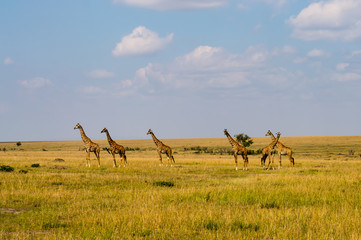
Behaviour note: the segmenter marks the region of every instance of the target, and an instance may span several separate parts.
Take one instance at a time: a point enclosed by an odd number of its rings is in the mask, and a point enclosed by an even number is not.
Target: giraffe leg
[[[242,153],[242,155],[244,162],[244,166],[243,170],[248,170],[247,165],[248,167],[248,158],[245,152],[243,155]]]
[[[113,167],[117,168],[115,167],[117,167],[115,156],[115,153],[113,151],[111,152],[113,157],[113,163],[114,161]]]
[[[172,155],[171,152],[167,152],[169,153],[166,153],[168,162],[168,166],[170,163],[171,168],[173,165],[172,164],[172,160],[171,159]]]
[[[269,171],[270,167],[273,167],[273,164],[270,162],[272,162],[272,158],[270,153],[268,156],[268,167],[267,168]]]
[[[294,167],[294,158],[292,156],[292,152],[289,156],[290,162],[290,166],[293,167]]]
[[[161,166],[163,165],[162,158],[160,151],[158,151],[160,163],[160,167]]]
[[[282,168],[281,155],[281,151],[279,154],[279,168]]]
[[[261,168],[263,165],[263,169],[266,169],[266,164],[267,154],[264,154],[261,159]]]
[[[124,154],[120,153],[119,154],[120,158],[120,161],[119,168],[122,164],[124,168],[125,166]]]
[[[98,168],[100,168],[100,150],[101,149],[97,148],[94,153],[95,153],[96,156],[98,161]]]
[[[279,169],[283,168],[282,167],[282,163],[280,159],[279,161]]]
[[[127,158],[125,154],[126,153],[123,154],[124,164],[125,164],[124,167],[128,164],[127,162]]]
[[[87,161],[86,166],[89,167],[90,167],[90,151],[87,151],[86,160]]]
[[[237,154],[235,151],[234,156],[236,166],[235,170],[238,170],[238,163]]]

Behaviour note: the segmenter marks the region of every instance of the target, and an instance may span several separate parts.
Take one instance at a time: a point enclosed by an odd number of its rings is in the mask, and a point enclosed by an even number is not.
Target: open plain
[[[172,167],[166,166],[166,157],[163,157],[164,165],[160,167],[153,140],[115,140],[127,149],[128,167],[113,168],[113,159],[105,150],[101,151],[101,168],[97,167],[95,156],[91,155],[91,167],[87,169],[82,141],[46,142],[23,142],[18,146],[14,143],[0,143],[0,164],[13,167],[13,172],[0,171],[0,239],[361,239],[361,136],[333,136],[329,137],[281,137],[280,141],[294,150],[295,167],[291,168],[286,156],[282,157],[283,169],[265,170],[260,166],[260,154],[249,155],[249,171],[235,170],[234,159],[228,152],[231,148],[226,138],[202,139],[161,139],[164,143],[172,147],[176,164]],[[256,150],[264,147],[270,142],[270,138],[258,137],[249,149]],[[107,141],[96,141],[102,148],[108,147]],[[240,156],[239,167],[243,164]],[[279,164],[275,156],[275,164]]]

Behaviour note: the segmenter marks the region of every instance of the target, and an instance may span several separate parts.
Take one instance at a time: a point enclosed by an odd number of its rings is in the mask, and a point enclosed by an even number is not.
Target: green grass
[[[290,168],[287,159],[283,157],[283,168],[278,170],[263,170],[260,166],[260,155],[250,155],[249,171],[235,171],[233,157],[229,155],[197,154],[183,150],[195,146],[209,146],[213,148],[230,148],[227,139],[172,139],[163,141],[176,149],[176,166],[159,166],[158,157],[150,140],[123,140],[117,142],[133,149],[139,147],[143,151],[128,151],[127,155],[129,164],[126,168],[112,168],[112,157],[105,151],[101,151],[101,168],[98,169],[94,155],[91,160],[92,168],[85,168],[85,153],[79,150],[82,142],[22,142],[22,150],[0,151],[0,165],[11,166],[15,170],[11,172],[0,171],[0,239],[361,239],[361,155],[361,136],[350,137],[317,137],[283,138],[283,143],[295,150],[295,168]],[[269,138],[255,138],[251,149],[257,149],[268,144]],[[13,143],[0,144],[10,150]],[[102,147],[107,147],[106,142],[98,141]],[[354,149],[355,155],[349,155],[349,149]],[[53,161],[59,157],[65,162]],[[39,167],[31,167],[36,162]]]

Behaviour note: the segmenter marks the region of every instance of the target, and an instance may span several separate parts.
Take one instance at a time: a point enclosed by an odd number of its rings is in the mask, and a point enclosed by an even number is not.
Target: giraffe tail
[[[172,156],[173,163],[175,163],[175,161],[173,155]]]

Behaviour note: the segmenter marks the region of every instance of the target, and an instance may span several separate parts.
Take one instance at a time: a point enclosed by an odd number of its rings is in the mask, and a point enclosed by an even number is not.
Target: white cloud
[[[287,0],[258,0],[260,1],[274,6],[279,8],[283,6],[287,3]]]
[[[169,10],[176,10],[197,9],[212,8],[221,6],[226,4],[229,0],[113,0],[113,3],[119,3],[127,5],[132,6],[162,11]]]
[[[296,52],[296,49],[290,46],[287,45],[283,47],[282,50],[283,53],[292,54]]]
[[[20,82],[20,85],[25,88],[30,89],[36,89],[50,85],[51,85],[51,81],[48,79],[40,77],[39,77],[28,80],[24,80]]]
[[[356,50],[358,51],[353,51],[351,55],[353,57],[359,55],[361,55],[361,50]]]
[[[350,73],[338,74],[336,74],[335,77],[336,81],[343,82],[357,81],[361,81],[361,74],[352,72],[348,72]]]
[[[98,87],[92,86],[87,86],[83,88],[82,91],[87,94],[100,94],[105,93],[105,90],[102,89]]]
[[[307,53],[308,58],[309,57],[321,57],[329,55],[323,51],[319,49],[314,49],[310,51]]]
[[[347,63],[339,63],[338,65],[337,63],[336,69],[339,71],[343,71],[351,64]]]
[[[115,76],[115,74],[104,69],[98,69],[94,70],[88,73],[88,77],[89,76],[92,78],[111,78]]]
[[[299,58],[295,58],[293,61],[294,64],[300,64],[305,62],[307,60],[305,58],[297,57]]]
[[[232,54],[226,51],[222,48],[207,46],[199,46],[187,54],[176,58],[173,62],[166,64],[158,64],[150,63],[146,66],[136,71],[134,79],[122,83],[123,90],[127,91],[130,89],[142,89],[146,92],[150,93],[164,89],[184,89],[188,91],[195,91],[215,89],[230,89],[249,86],[253,84],[266,86],[283,84],[293,77],[284,69],[270,66],[266,63],[271,55],[268,50],[258,46],[251,46],[243,54]]]
[[[354,41],[355,40],[361,38],[361,1],[357,0],[333,0],[329,1],[323,1],[312,3],[306,8],[301,11],[296,17],[292,16],[287,22],[294,28],[293,37],[308,41],[325,39],[332,40]]]
[[[257,31],[262,28],[262,24],[258,24],[252,29],[255,31]]]
[[[149,30],[144,26],[140,26],[135,28],[132,33],[128,35],[123,37],[121,42],[118,43],[115,48],[112,52],[114,56],[123,56],[138,55],[142,55],[152,53],[158,51],[162,49],[173,40],[173,34],[170,34],[164,38],[160,38],[157,33],[153,32]]]
[[[16,63],[9,57],[8,57],[4,59],[4,65],[10,65]]]

